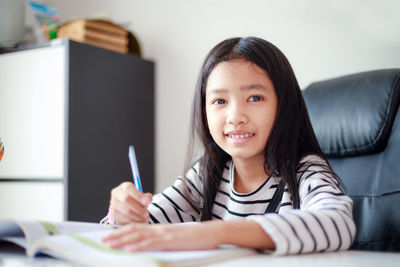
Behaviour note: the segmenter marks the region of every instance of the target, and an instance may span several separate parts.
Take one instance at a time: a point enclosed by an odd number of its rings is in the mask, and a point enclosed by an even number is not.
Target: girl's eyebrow
[[[268,89],[263,86],[264,85],[258,84],[252,84],[248,85],[244,85],[240,87],[240,90],[243,91],[252,90],[265,91]],[[215,94],[228,92],[228,89],[224,88],[212,88],[214,89],[210,89],[209,93],[211,94]]]
[[[264,85],[258,84],[252,84],[248,85],[244,85],[240,87],[241,92],[242,91],[251,90],[262,90],[264,91],[268,89],[263,86]]]

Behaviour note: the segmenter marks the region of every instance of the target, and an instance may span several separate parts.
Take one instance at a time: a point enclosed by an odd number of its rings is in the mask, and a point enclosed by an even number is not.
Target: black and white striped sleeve
[[[175,223],[199,221],[200,215],[200,210],[199,205],[193,205],[193,203],[200,203],[202,196],[202,183],[198,174],[199,164],[197,163],[186,174],[186,180],[179,176],[173,185],[167,188],[161,193],[155,195],[151,204],[149,205],[148,210],[150,214],[150,223]],[[187,186],[185,190],[185,182]],[[189,201],[190,197],[193,201]]]
[[[302,169],[299,172],[299,185],[300,209],[281,209],[278,213],[274,213],[256,216],[247,217],[256,221],[273,240],[276,247],[274,254],[279,255],[345,250],[350,247],[355,237],[356,229],[352,216],[352,200],[342,192],[336,179],[321,165],[309,164],[304,164]],[[319,157],[313,156],[309,156],[304,159],[309,162],[325,163]]]

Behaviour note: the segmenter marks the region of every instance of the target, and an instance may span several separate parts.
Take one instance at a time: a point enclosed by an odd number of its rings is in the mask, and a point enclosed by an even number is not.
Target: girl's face
[[[212,71],[209,76],[206,88],[206,111],[208,126],[211,134],[215,142],[227,153],[235,160],[260,159],[264,160],[264,150],[276,116],[278,102],[275,90],[272,82],[264,70],[251,62],[243,60],[231,60],[231,61],[219,63]]]

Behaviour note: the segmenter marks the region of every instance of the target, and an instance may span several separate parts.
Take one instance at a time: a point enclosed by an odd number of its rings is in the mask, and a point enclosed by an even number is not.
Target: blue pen
[[[141,192],[143,192],[140,178],[138,166],[135,151],[133,145],[130,145],[129,148],[129,154],[128,152],[131,167],[133,176],[133,180],[136,188]]]

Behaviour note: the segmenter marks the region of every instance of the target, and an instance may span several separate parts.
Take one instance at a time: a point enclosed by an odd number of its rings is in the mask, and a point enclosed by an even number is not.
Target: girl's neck
[[[264,183],[268,176],[265,171],[264,166],[264,157],[258,157],[260,158],[245,159],[247,160],[239,159],[233,159],[234,164],[235,168],[234,176],[234,188],[236,192],[241,193],[247,193],[251,192],[255,190],[263,183]]]

